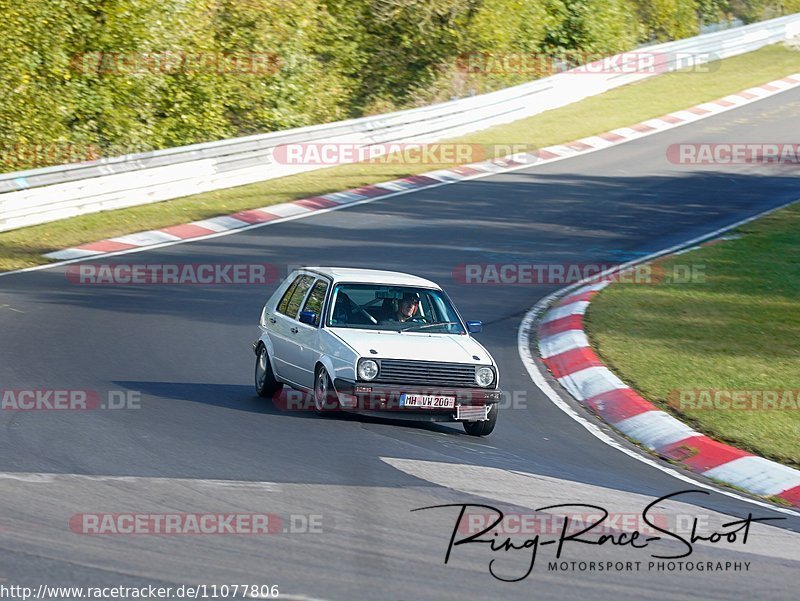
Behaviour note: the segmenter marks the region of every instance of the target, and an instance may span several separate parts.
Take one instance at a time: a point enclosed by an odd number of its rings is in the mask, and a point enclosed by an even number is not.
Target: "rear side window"
[[[315,326],[319,326],[324,301],[328,286],[328,282],[324,280],[318,280],[312,289],[303,308],[303,311],[314,311],[316,314]]]
[[[298,276],[289,286],[275,309],[282,314],[286,314],[287,305],[302,276]]]
[[[288,299],[286,304],[282,310],[283,298],[279,306],[278,311],[291,318],[295,319],[299,311],[300,306],[307,292],[314,280],[314,277],[307,275],[300,275],[292,285],[293,290],[287,290]]]

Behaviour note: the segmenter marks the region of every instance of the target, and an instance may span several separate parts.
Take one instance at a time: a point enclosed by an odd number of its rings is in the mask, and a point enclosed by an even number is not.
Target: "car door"
[[[299,365],[300,358],[297,353],[297,348],[295,337],[300,325],[296,318],[308,292],[315,279],[312,275],[302,274],[297,276],[295,280],[289,287],[269,319],[271,325],[270,330],[270,337],[273,347],[273,367],[280,378],[291,383],[299,384],[298,377],[301,373]]]
[[[278,300],[276,305],[272,307],[266,306],[263,313],[262,321],[265,325],[265,332],[270,339],[272,350],[272,367],[276,376],[283,378],[286,371],[282,354],[278,351],[284,347],[283,321],[279,324],[278,319],[281,314],[285,314],[287,305],[299,282],[301,276],[298,275],[290,282],[281,296]]]
[[[297,358],[297,384],[312,389],[314,381],[314,367],[320,355],[320,326],[323,315],[327,294],[330,287],[327,279],[319,277],[313,285],[300,311],[313,311],[317,316],[314,324],[297,323],[294,338],[289,340],[293,349],[291,354]]]

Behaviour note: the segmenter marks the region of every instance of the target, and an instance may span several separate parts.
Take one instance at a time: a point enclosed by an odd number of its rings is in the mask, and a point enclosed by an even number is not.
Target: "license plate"
[[[455,407],[455,397],[449,396],[419,395],[411,394],[402,394],[400,397],[400,407],[407,407],[437,409],[451,409]]]

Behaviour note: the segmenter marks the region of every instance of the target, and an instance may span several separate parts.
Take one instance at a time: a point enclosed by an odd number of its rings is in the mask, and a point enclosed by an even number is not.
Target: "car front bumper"
[[[415,385],[355,382],[337,377],[334,381],[334,387],[338,395],[342,408],[363,413],[393,413],[392,417],[405,417],[427,421],[451,421],[456,419],[456,414],[468,407],[493,406],[501,401],[503,393],[498,389],[464,388],[450,388]],[[404,407],[399,404],[401,394],[410,394],[446,397],[455,397],[455,408]]]

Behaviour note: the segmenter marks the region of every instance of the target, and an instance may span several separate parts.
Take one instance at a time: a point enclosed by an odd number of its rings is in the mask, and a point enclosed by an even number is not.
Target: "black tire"
[[[464,429],[467,434],[473,436],[485,436],[490,434],[494,429],[497,421],[499,410],[499,404],[491,404],[488,414],[488,419],[483,421],[463,422]]]
[[[263,345],[259,347],[255,368],[255,386],[257,394],[261,397],[266,398],[271,398],[282,389],[283,384],[275,378],[270,359],[266,349]]]
[[[313,397],[315,405],[315,409],[318,414],[324,414],[333,411],[337,411],[340,407],[337,395],[330,379],[324,366],[321,365],[316,368],[314,382]]]

